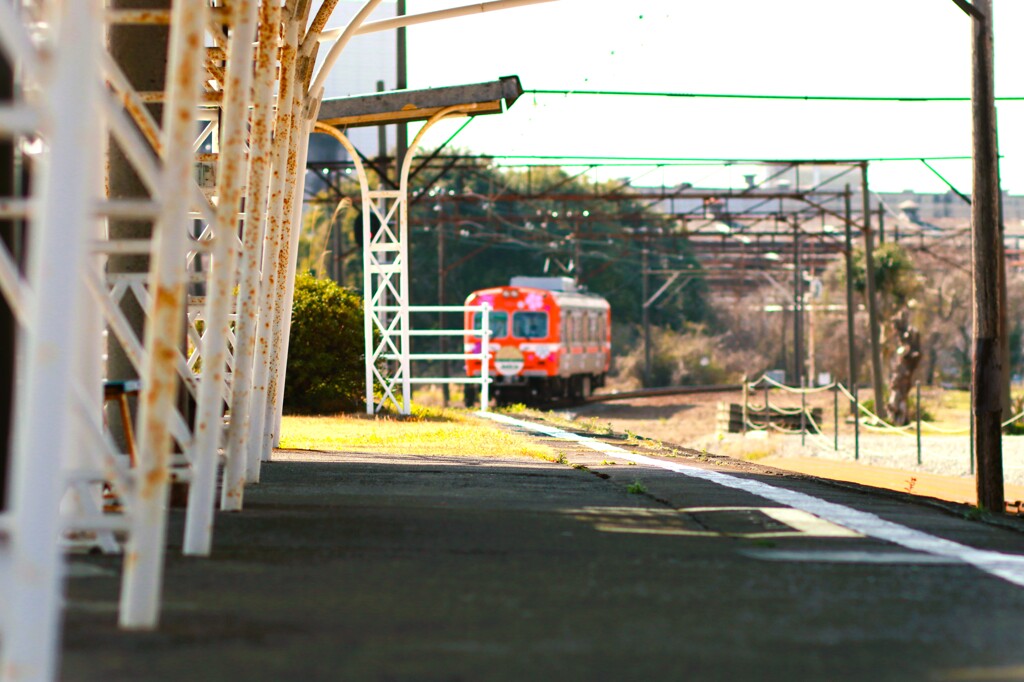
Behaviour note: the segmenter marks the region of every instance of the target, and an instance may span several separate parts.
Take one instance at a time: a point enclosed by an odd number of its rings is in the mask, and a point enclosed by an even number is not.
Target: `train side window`
[[[526,339],[540,338],[544,338],[548,336],[548,316],[546,312],[531,312],[523,311],[513,313],[513,336]]]
[[[489,324],[492,333],[491,338],[494,339],[507,337],[508,333],[508,316],[507,312],[493,311],[489,313]],[[473,319],[473,330],[479,330],[482,328],[482,312],[475,312]]]
[[[602,313],[598,321],[598,341],[604,343],[607,337],[607,327],[606,316]]]

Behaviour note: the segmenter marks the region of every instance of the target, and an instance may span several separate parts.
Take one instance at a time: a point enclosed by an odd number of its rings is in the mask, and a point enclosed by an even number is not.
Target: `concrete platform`
[[[977,505],[977,495],[974,479],[883,467],[868,466],[854,462],[846,462],[814,457],[787,457],[769,457],[758,461],[764,465],[784,470],[833,480],[849,482],[922,496],[960,504]],[[1010,503],[1024,500],[1024,486],[1005,485],[1005,500]]]
[[[173,513],[163,616],[158,632],[128,633],[115,628],[119,565],[116,557],[76,557],[68,598],[62,676],[64,680],[676,680],[917,680],[1024,679],[1024,586],[941,552],[917,551],[802,514],[749,492],[591,450],[583,445],[545,438],[564,455],[564,462],[452,458],[444,456],[388,457],[345,453],[276,452],[259,485],[248,488],[245,512],[218,515],[213,556],[205,560],[180,556],[181,517]],[[617,440],[627,451],[804,495],[952,545],[1012,555],[1024,554],[1024,533],[982,523],[897,495],[839,488],[804,476]],[[1009,576],[1019,569],[1013,557],[1003,557]]]

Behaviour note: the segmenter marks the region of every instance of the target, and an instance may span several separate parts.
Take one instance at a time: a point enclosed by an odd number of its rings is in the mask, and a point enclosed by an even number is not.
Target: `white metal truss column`
[[[247,170],[246,155],[249,107],[252,93],[254,42],[256,34],[257,0],[235,0],[230,7],[231,21],[230,45],[225,72],[221,119],[219,161],[216,175],[217,209],[212,238],[210,281],[204,314],[203,359],[202,380],[199,387],[191,484],[183,553],[201,555],[209,554],[212,541],[213,508],[220,442],[223,434],[224,387],[229,358],[230,310],[236,278],[236,257],[239,247],[237,234]]]
[[[293,101],[293,90],[296,86],[296,56],[300,20],[286,7],[284,41],[281,46],[279,83],[267,224],[263,246],[261,295],[250,413],[249,446],[247,456],[246,482],[259,482],[261,462],[268,458],[271,449],[266,416],[270,389],[272,358],[277,349],[273,345],[276,320],[276,290],[282,286],[284,273],[277,267],[287,227],[283,224],[284,195],[287,183],[288,146],[291,140],[293,109],[285,104]]]
[[[271,144],[273,101],[278,55],[278,35],[281,22],[281,5],[277,2],[264,2],[261,7],[250,141],[243,251],[238,274],[239,286],[234,351],[234,365],[230,411],[231,417],[227,433],[226,458],[220,508],[227,510],[241,510],[248,462],[247,446],[250,442],[250,422],[255,419],[252,409],[255,349],[260,297],[260,265],[267,220],[267,202],[272,151]]]
[[[168,71],[168,90],[162,130],[163,168],[159,194],[162,201],[154,232],[148,292],[153,301],[145,335],[145,361],[137,430],[139,438],[136,472],[136,511],[132,514],[124,565],[125,584],[121,594],[120,622],[123,627],[146,628],[155,626],[158,618],[161,590],[172,438],[167,425],[169,415],[177,411],[179,341],[184,327],[186,272],[182,266],[187,253],[185,225],[189,222],[189,205],[174,198],[186,196],[194,184],[192,142],[201,85],[203,54],[195,47],[203,44],[206,21],[206,5],[181,1],[172,4]]]
[[[380,410],[389,400],[401,414],[411,414],[410,314],[408,256],[408,184],[411,162],[425,134],[433,124],[449,116],[463,115],[474,109],[473,104],[442,109],[425,122],[410,145],[402,163],[399,190],[369,190],[365,173],[358,165],[363,204],[364,327],[366,354],[366,397],[367,413],[372,414]],[[371,234],[370,223],[371,210],[379,221],[380,227],[376,234]],[[378,401],[376,394],[378,385],[381,393]],[[393,371],[386,369],[391,364]]]
[[[16,390],[9,507],[0,530],[0,645],[0,680],[48,680],[55,676],[59,638],[63,564],[57,542],[61,529],[59,506],[65,483],[60,473],[73,437],[74,390],[69,390],[68,378],[77,376],[74,353],[66,352],[66,341],[75,335],[79,315],[87,314],[69,292],[76,291],[84,268],[97,191],[91,173],[98,155],[98,58],[101,42],[100,4],[95,0],[71,0],[59,16],[49,16],[49,32],[42,38],[53,59],[47,74],[42,71],[42,59],[9,2],[0,11],[0,31],[4,53],[23,68],[27,80],[41,87],[34,111],[20,108],[27,102],[3,108],[0,123],[4,135],[15,140],[36,132],[44,134],[48,150],[37,162],[38,193],[31,200],[30,257],[26,283],[21,280],[6,250],[2,261],[4,294],[19,321],[20,371],[23,377]],[[65,122],[60,115],[73,109],[79,116]]]

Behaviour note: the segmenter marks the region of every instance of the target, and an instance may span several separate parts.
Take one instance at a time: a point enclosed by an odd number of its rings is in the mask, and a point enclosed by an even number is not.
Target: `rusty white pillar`
[[[280,2],[265,0],[261,12],[250,139],[248,185],[242,255],[239,272],[239,287],[235,336],[231,421],[228,428],[224,479],[220,507],[225,510],[241,510],[246,476],[247,448],[252,445],[250,424],[255,418],[252,406],[256,331],[259,312],[260,265],[267,220],[267,201],[272,154],[271,139],[271,122],[278,56],[278,33],[281,21]]]
[[[120,604],[120,625],[125,628],[148,629],[157,625],[162,584],[168,490],[172,436],[167,424],[177,409],[179,344],[184,327],[187,273],[183,265],[186,259],[190,204],[181,198],[192,196],[194,164],[192,145],[203,70],[203,46],[207,11],[206,4],[177,0],[172,7],[167,99],[164,109],[162,136],[164,153],[160,192],[162,203],[155,229],[149,288],[152,304],[145,336],[146,353],[139,413],[136,506],[132,518],[124,564],[124,582]]]
[[[265,428],[270,378],[272,347],[275,318],[275,289],[280,286],[281,275],[277,270],[284,229],[282,217],[292,114],[292,107],[287,105],[293,97],[299,22],[293,18],[286,23],[285,39],[281,47],[280,70],[275,127],[274,149],[264,250],[262,260],[262,279],[254,364],[254,373],[250,414],[249,442],[247,453],[246,482],[258,482],[261,462],[266,448]]]
[[[58,544],[61,523],[59,507],[64,488],[63,466],[72,443],[74,405],[68,386],[69,378],[77,376],[74,341],[82,311],[71,291],[77,291],[84,267],[97,194],[93,178],[100,165],[99,54],[102,43],[101,3],[95,0],[68,0],[50,20],[53,33],[47,37],[52,56],[49,82],[39,82],[48,152],[40,157],[34,178],[33,215],[30,224],[28,278],[32,295],[26,296],[21,334],[20,371],[24,377],[16,392],[9,504],[8,543],[3,562],[3,638],[0,656],[0,680],[54,680],[58,667],[60,638],[63,561]],[[11,44],[10,34],[25,28],[19,23],[4,28],[6,46]],[[25,60],[36,65],[38,54],[23,42]]]
[[[232,29],[226,70],[222,105],[220,150],[217,169],[217,210],[211,246],[212,262],[204,316],[206,331],[203,337],[203,364],[200,377],[194,445],[192,451],[192,475],[183,547],[185,554],[208,555],[212,548],[213,504],[216,489],[217,465],[222,434],[225,376],[228,369],[228,335],[230,331],[230,308],[236,282],[236,259],[238,248],[238,216],[241,206],[247,170],[246,145],[248,134],[248,118],[252,81],[252,69],[258,0],[236,0],[230,7]]]

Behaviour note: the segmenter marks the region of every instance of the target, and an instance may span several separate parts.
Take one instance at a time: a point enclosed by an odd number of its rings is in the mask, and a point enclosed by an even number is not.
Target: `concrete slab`
[[[278,453],[264,468],[261,484],[248,489],[245,512],[218,515],[214,554],[209,560],[180,557],[181,517],[173,513],[163,619],[158,632],[130,633],[116,630],[117,558],[76,557],[95,570],[79,570],[69,584],[62,680],[601,680],[605,679],[770,680],[1015,679],[1024,664],[1024,589],[964,563],[929,559],[875,538],[806,533],[756,537],[755,531],[780,528],[754,512],[719,521],[709,509],[781,507],[750,494],[643,465],[601,464],[604,458],[580,448],[564,447],[565,462],[384,456],[337,453]],[[717,459],[646,448],[645,453],[771,483],[877,515],[886,520],[981,549],[1024,555],[1024,535],[899,498],[827,485],[812,479],[749,466],[736,469]],[[709,534],[622,533],[609,531],[594,519],[617,515]]]

